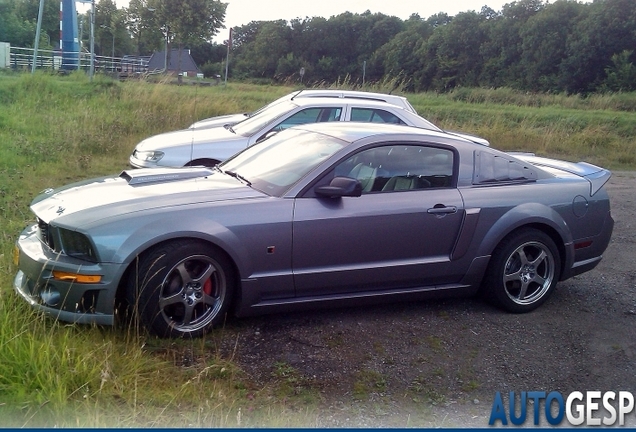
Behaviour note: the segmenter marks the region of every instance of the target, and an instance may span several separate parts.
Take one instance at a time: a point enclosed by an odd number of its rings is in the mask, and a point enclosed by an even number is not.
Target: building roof
[[[200,71],[190,54],[190,49],[170,49],[168,71],[183,72],[200,72]],[[166,51],[160,51],[154,53],[151,57],[148,63],[148,71],[161,70],[165,68],[166,58]]]

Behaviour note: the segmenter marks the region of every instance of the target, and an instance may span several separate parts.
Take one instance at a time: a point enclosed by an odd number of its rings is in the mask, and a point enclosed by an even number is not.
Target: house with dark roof
[[[148,71],[151,72],[165,71],[170,74],[175,75],[181,73],[186,76],[196,77],[200,71],[190,54],[190,49],[171,49],[168,56],[166,55],[166,51],[160,51],[153,54],[148,62]],[[168,67],[166,69],[166,62]]]

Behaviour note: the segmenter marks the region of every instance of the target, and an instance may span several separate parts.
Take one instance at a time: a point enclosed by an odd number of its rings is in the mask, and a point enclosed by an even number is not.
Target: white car
[[[412,106],[405,97],[401,96],[370,92],[347,90],[325,89],[308,89],[304,90],[299,90],[288,94],[266,105],[251,113],[243,113],[226,115],[213,117],[201,120],[192,124],[189,128],[196,129],[202,129],[229,125],[233,125],[248,118],[258,114],[264,110],[280,103],[299,98],[321,98],[325,97],[334,98],[340,98],[377,101],[386,102],[395,105],[413,113],[417,114],[416,110]]]
[[[298,98],[278,103],[232,126],[197,129],[193,128],[156,135],[143,140],[137,145],[129,159],[129,164],[135,168],[173,167],[194,166],[213,166],[246,148],[259,142],[280,131],[296,125],[311,123],[343,121],[401,124],[439,132],[444,132],[432,123],[412,112],[385,102],[344,98]],[[450,132],[455,135],[488,146],[488,141],[478,137]]]

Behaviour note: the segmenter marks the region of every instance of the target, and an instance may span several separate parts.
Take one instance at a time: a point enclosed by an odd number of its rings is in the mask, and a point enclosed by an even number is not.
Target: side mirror
[[[359,197],[362,193],[362,187],[360,181],[349,177],[335,177],[330,183],[329,185],[321,186],[317,186],[313,191],[319,196],[331,198],[336,198],[348,196],[349,197]]]

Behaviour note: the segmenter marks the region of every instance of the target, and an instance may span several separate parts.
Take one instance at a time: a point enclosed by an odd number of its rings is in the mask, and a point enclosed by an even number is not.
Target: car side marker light
[[[575,249],[579,249],[586,248],[592,245],[592,241],[583,241],[585,242],[576,243],[574,246]]]
[[[59,271],[54,271],[52,272],[54,279],[62,281],[82,283],[89,284],[93,284],[100,283],[102,276],[100,275],[85,275],[65,272]]]

